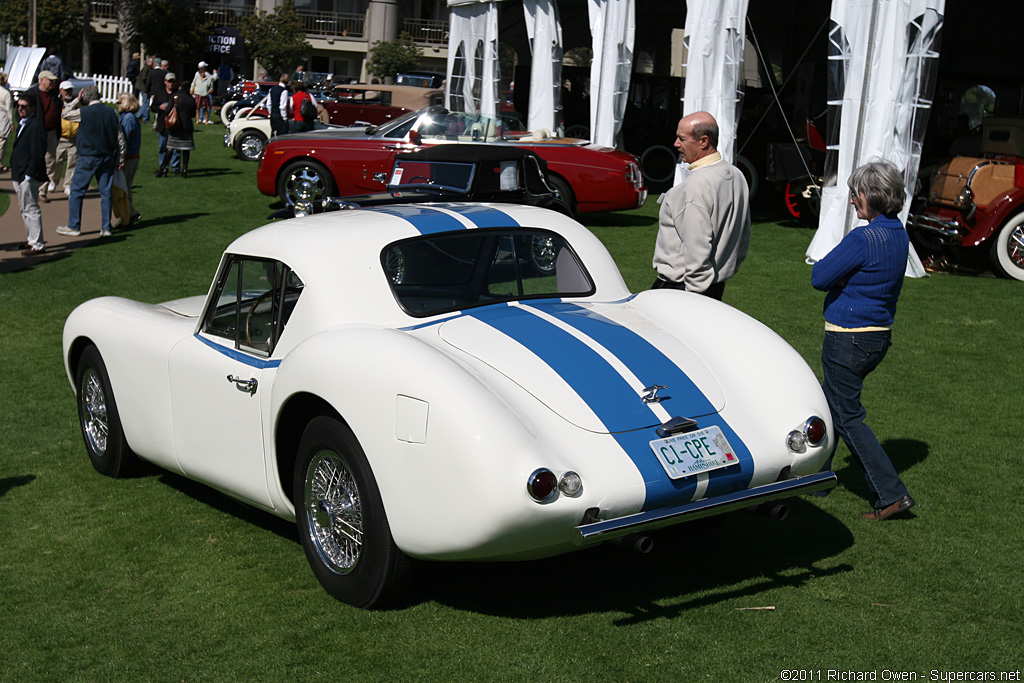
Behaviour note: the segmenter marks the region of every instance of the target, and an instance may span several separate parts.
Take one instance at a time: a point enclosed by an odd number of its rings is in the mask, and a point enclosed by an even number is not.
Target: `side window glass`
[[[232,257],[225,267],[223,279],[219,283],[212,303],[207,312],[207,322],[204,328],[207,333],[231,340],[235,348],[267,356],[271,353],[302,291],[303,284],[296,274],[279,262],[269,260]]]

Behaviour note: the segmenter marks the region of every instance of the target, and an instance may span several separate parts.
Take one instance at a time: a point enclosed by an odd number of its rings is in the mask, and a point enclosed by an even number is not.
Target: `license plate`
[[[649,442],[652,450],[670,478],[674,479],[692,476],[738,464],[739,460],[719,426],[709,427]]]

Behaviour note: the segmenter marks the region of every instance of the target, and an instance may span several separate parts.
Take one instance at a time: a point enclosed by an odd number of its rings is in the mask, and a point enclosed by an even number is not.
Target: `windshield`
[[[392,244],[383,250],[381,259],[396,298],[405,311],[416,318],[493,303],[529,299],[547,299],[590,295],[594,290],[592,281],[568,243],[556,234],[538,229],[507,228],[491,230],[471,230],[417,237]]]
[[[472,185],[475,168],[475,164],[467,163],[416,161],[408,161],[398,160],[395,164],[389,183],[389,188],[414,186],[418,189],[425,185],[435,188],[441,188],[464,193],[468,193]]]

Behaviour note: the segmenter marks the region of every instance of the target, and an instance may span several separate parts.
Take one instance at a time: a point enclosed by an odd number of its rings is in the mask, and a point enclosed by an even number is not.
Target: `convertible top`
[[[519,160],[529,157],[536,157],[540,162],[541,168],[545,168],[546,164],[541,157],[531,150],[519,147],[505,146],[489,144],[460,144],[458,145],[435,145],[419,150],[400,154],[395,159],[406,161],[440,161],[474,163],[478,161],[489,162],[507,160]]]

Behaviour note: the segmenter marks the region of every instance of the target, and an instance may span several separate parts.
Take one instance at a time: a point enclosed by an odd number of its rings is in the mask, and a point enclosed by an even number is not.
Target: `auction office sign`
[[[233,27],[219,27],[213,29],[208,37],[206,49],[206,53],[210,55],[219,55],[224,58],[242,59],[244,51],[244,43],[239,30]]]

